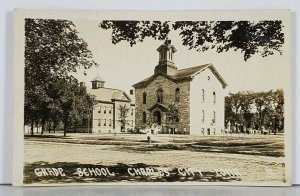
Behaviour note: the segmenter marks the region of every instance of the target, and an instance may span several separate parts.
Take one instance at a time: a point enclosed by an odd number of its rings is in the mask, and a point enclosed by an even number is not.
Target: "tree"
[[[255,92],[247,91],[234,93],[230,93],[229,96],[225,97],[225,117],[226,121],[230,121],[233,123],[244,125],[249,128],[255,126],[262,129],[262,126],[267,127],[271,129],[283,129],[284,115],[284,110],[283,112],[284,104],[283,90],[279,89],[275,91],[270,90],[266,92]]]
[[[168,109],[166,113],[166,117],[167,123],[170,129],[171,128],[173,131],[174,134],[174,129],[175,129],[177,124],[180,120],[180,115],[178,109],[178,108],[175,103],[170,103],[168,107]]]
[[[267,21],[267,20],[255,22],[251,21],[177,21],[173,22],[167,21],[106,21],[108,20],[100,22],[99,27],[106,30],[112,30],[112,43],[116,44],[122,41],[129,42],[130,46],[134,45],[138,42],[142,42],[147,36],[156,40],[167,40],[169,34],[172,30],[178,32],[182,39],[182,44],[190,49],[194,49],[200,52],[203,52],[209,49],[213,49],[219,53],[228,51],[230,50],[242,52],[245,62],[255,54],[260,54],[263,58],[272,55],[276,52],[282,55],[282,46],[284,42],[284,34],[282,31],[283,26],[280,20]]]
[[[127,120],[129,109],[126,104],[122,105],[120,103],[119,108],[119,122],[121,126],[121,132],[123,128],[124,130],[127,124],[128,124]]]
[[[79,37],[74,25],[71,21],[65,20],[43,19],[31,19],[27,18],[25,21],[25,104],[24,108],[25,112],[25,124],[30,124],[32,129],[31,133],[33,134],[33,126],[34,122],[42,125],[42,129],[41,134],[43,134],[46,123],[52,120],[54,125],[57,125],[60,118],[63,118],[64,124],[66,128],[72,123],[69,119],[71,114],[74,116],[75,110],[71,105],[75,103],[72,97],[76,95],[76,91],[78,91],[78,81],[69,74],[75,72],[80,68],[87,69],[96,64],[93,60],[91,51],[87,47],[87,43]],[[85,90],[82,95],[89,96]]]

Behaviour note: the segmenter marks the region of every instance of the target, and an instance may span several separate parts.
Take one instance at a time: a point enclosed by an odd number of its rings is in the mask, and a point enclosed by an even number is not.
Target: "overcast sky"
[[[88,43],[88,47],[92,51],[95,61],[99,63],[101,67],[88,69],[86,77],[79,71],[76,77],[81,81],[85,81],[87,86],[91,87],[90,81],[99,74],[106,82],[105,86],[111,88],[115,88],[123,90],[127,92],[132,88],[132,85],[153,74],[155,66],[158,64],[158,52],[155,50],[164,42],[155,40],[150,38],[146,38],[143,43],[139,43],[131,48],[128,42],[121,42],[115,45],[111,44],[111,31],[102,29],[98,27],[99,21],[78,21],[73,21],[82,38]],[[203,64],[212,63],[228,84],[227,92],[235,92],[243,90],[263,91],[273,89],[284,88],[283,81],[289,79],[289,75],[284,56],[277,54],[264,58],[256,54],[245,63],[242,53],[233,51],[221,53],[217,53],[213,50],[209,50],[205,52],[198,52],[195,50],[188,50],[188,48],[182,45],[181,39],[175,30],[169,36],[177,50],[174,57],[175,65],[180,69],[199,65]]]

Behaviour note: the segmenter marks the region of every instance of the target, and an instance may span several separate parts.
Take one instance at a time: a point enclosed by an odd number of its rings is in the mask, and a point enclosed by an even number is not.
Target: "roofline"
[[[118,101],[121,102],[131,102],[131,100],[126,100],[118,99],[112,98],[114,99],[110,99],[114,102]]]
[[[213,65],[214,64],[210,63],[208,64],[202,69],[193,74],[191,77],[194,77],[203,71],[207,68],[211,69],[211,70],[213,73],[222,84],[223,88],[227,87],[228,85],[224,79]]]
[[[89,82],[98,82],[96,81],[100,82],[104,82],[105,84],[105,81],[103,80],[92,80]]]
[[[212,63],[208,63],[210,64],[198,65],[199,66],[204,66],[203,68],[193,74],[189,76],[177,79],[172,77],[160,71],[159,71],[151,76],[145,81],[136,83],[137,84],[132,85],[132,87],[137,88],[141,88],[147,86],[149,82],[150,82],[156,77],[160,75],[174,82],[189,80],[191,80],[197,75],[206,69],[209,68],[221,83],[223,87],[224,88],[228,86],[228,85],[224,79],[213,65]],[[180,71],[185,70],[191,68],[184,68],[184,69],[177,70]],[[193,66],[196,67],[198,66]]]
[[[147,79],[147,81],[141,82],[135,83],[137,84],[132,85],[132,87],[137,88],[147,86],[148,83],[154,78],[159,76],[160,75],[172,81],[173,82],[178,82],[182,81],[189,80],[190,77],[181,78],[179,79],[173,78],[173,77],[166,74],[160,71],[158,71],[158,72],[154,74]],[[143,84],[140,84],[141,83]]]

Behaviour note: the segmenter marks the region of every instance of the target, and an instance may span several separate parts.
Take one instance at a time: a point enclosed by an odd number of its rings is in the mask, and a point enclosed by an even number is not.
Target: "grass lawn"
[[[63,183],[78,182],[118,182],[122,181],[133,182],[162,182],[166,181],[170,182],[177,181],[225,182],[232,181],[255,182],[259,181],[272,182],[283,182],[285,178],[284,173],[284,137],[281,135],[260,135],[206,136],[171,135],[153,135],[151,144],[147,140],[146,135],[126,134],[118,134],[115,136],[111,134],[94,135],[88,134],[70,134],[66,137],[62,137],[60,133],[42,136],[25,136],[25,169],[24,171],[25,183],[40,183],[59,182]],[[166,177],[142,176],[130,176],[125,168],[129,167],[164,167],[169,168],[170,176]],[[114,177],[109,177],[101,176],[95,177],[81,178],[76,175],[76,167],[102,167],[109,168],[119,174]],[[67,177],[36,177],[33,171],[35,167],[63,167],[68,174]],[[204,175],[202,177],[196,176],[182,176],[178,175],[177,168],[200,168]],[[217,169],[237,169],[241,175],[239,176],[218,176],[214,171]],[[272,175],[268,175],[271,170]]]

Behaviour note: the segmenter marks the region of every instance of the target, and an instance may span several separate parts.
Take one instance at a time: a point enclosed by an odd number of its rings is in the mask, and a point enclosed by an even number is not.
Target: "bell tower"
[[[92,85],[92,89],[104,88],[104,84],[105,82],[98,74],[97,77],[96,77],[91,81]]]
[[[172,44],[171,46],[171,40],[166,40],[165,43],[160,46],[157,50],[159,53],[159,60],[158,64],[155,68],[154,73],[161,72],[162,72],[168,75],[172,75],[176,74],[177,70],[177,68],[174,63],[174,54],[177,50],[176,49]]]

